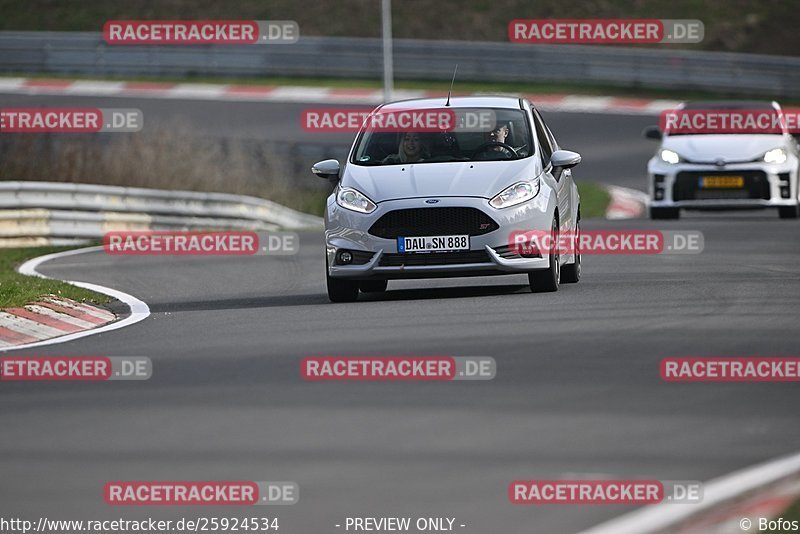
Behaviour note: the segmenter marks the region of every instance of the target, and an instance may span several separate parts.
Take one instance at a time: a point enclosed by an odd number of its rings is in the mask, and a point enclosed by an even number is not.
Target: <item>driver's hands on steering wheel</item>
[[[488,160],[511,159],[519,158],[517,151],[509,144],[499,141],[489,141],[477,147],[473,153],[472,159],[477,160]],[[504,155],[501,157],[477,157],[484,153],[488,156],[492,152]]]

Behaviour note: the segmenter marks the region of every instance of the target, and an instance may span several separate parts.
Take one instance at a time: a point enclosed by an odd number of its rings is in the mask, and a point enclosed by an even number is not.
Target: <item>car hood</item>
[[[462,196],[491,198],[516,181],[535,178],[538,174],[535,157],[529,157],[524,159],[511,161],[484,161],[429,163],[399,165],[369,166],[347,165],[342,182],[343,186],[355,188],[376,202],[408,198]]]
[[[786,145],[781,135],[747,134],[722,134],[720,135],[678,135],[665,137],[663,142],[662,147],[676,152],[685,159],[696,162],[714,162],[722,158],[727,162],[747,162],[759,158],[768,150]]]

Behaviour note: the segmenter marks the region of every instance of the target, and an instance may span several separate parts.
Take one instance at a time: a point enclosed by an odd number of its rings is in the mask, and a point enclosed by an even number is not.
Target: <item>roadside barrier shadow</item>
[[[359,294],[359,301],[369,302],[438,299],[450,299],[513,294],[521,291],[529,293],[528,284],[507,284],[503,285],[473,286],[430,288],[389,289],[384,293]]]
[[[333,305],[325,293],[305,293],[307,294],[284,295],[175,302],[148,302],[152,313],[195,311],[208,311],[296,306],[311,306],[324,304]],[[507,284],[501,285],[428,288],[389,289],[386,293],[359,294],[359,302],[400,301],[409,300],[450,299],[512,294],[529,292],[528,284]]]
[[[313,293],[309,294],[283,295],[207,300],[202,300],[175,302],[147,302],[152,313],[192,311],[207,311],[235,309],[265,308],[295,306],[317,305],[329,303],[327,296],[320,293]]]

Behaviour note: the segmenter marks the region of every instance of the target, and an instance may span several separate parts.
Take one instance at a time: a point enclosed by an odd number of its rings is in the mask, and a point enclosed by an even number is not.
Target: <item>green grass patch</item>
[[[604,217],[611,198],[608,192],[603,188],[594,183],[588,182],[576,182],[580,196],[581,214],[582,218],[600,218]]]
[[[0,309],[23,306],[51,294],[81,302],[96,304],[103,304],[108,302],[112,299],[107,296],[77,287],[60,281],[21,275],[15,269],[26,260],[43,255],[69,249],[73,247],[35,247],[30,248],[0,249]]]
[[[783,519],[790,522],[793,521],[800,523],[800,499],[794,501],[792,505],[780,515]],[[791,532],[788,530],[774,531],[777,532]]]
[[[697,49],[791,55],[798,50],[798,27],[800,16],[796,1],[784,0],[759,1],[755,0],[673,0],[669,2],[655,2],[624,0],[583,1],[579,0],[502,0],[491,2],[480,0],[405,0],[392,2],[392,18],[393,36],[398,39],[466,40],[508,42],[508,22],[513,19],[547,19],[568,17],[574,19],[700,19],[705,27],[703,43],[686,45],[674,44],[649,46],[668,50]],[[325,0],[317,2],[299,2],[295,0],[238,0],[234,2],[221,2],[217,0],[148,0],[102,1],[84,0],[0,0],[0,30],[74,31],[101,31],[105,22],[112,19],[278,20],[294,20],[299,23],[301,36],[379,37],[381,33],[381,2],[361,0]]]

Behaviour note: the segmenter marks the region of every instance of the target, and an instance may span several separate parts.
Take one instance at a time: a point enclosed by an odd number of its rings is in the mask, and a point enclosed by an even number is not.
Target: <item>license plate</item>
[[[705,189],[716,188],[736,189],[744,187],[744,176],[705,176],[701,178],[700,187]]]
[[[470,240],[468,235],[450,235],[446,236],[430,236],[408,237],[397,237],[398,253],[429,252],[434,252],[464,250],[469,250],[470,246]]]

